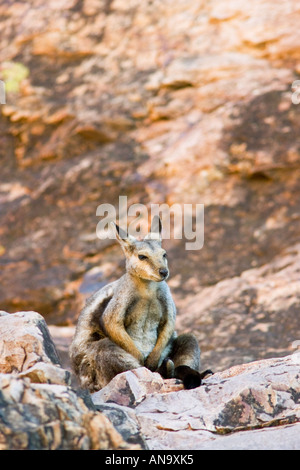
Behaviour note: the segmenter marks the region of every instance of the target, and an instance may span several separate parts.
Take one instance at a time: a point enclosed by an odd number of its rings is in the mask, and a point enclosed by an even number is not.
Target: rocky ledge
[[[77,387],[71,385],[71,373],[63,368],[54,343],[43,317],[35,312],[19,312],[12,314],[0,311],[0,449],[73,449],[148,450],[247,449],[300,449],[300,352],[279,358],[267,359],[232,367],[205,379],[202,386],[193,390],[184,390],[180,381],[174,379],[166,380],[144,368],[126,372],[115,377],[104,389],[91,395]]]

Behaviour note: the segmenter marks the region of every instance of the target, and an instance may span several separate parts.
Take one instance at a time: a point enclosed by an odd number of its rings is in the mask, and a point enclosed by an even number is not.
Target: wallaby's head
[[[128,234],[115,224],[116,232],[116,236],[124,252],[126,259],[126,270],[131,274],[141,279],[159,282],[167,279],[169,274],[166,251],[161,246],[161,233],[162,227],[160,218],[156,215],[152,221],[150,232],[146,236],[143,240],[139,240]]]

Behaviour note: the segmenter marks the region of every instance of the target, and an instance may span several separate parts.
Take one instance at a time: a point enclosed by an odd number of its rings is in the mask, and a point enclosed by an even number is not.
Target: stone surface
[[[2,311],[0,317],[0,349],[1,353],[0,388],[0,450],[85,450],[98,449],[123,450],[127,449],[138,450],[145,446],[138,427],[133,428],[124,422],[120,430],[125,436],[125,440],[106,416],[94,407],[88,393],[70,387],[71,379],[70,372],[59,365],[59,360],[56,350],[45,321],[42,316],[35,312],[20,312],[12,314]]]
[[[222,371],[235,364],[290,354],[300,336],[299,294],[300,166],[299,116],[300,106],[292,103],[292,83],[299,78],[299,5],[295,2],[222,0],[152,1],[91,1],[63,0],[46,5],[40,0],[25,2],[0,2],[1,49],[0,54],[0,79],[6,82],[6,105],[0,105],[0,238],[0,308],[10,312],[36,310],[55,328],[73,328],[85,297],[124,272],[124,260],[119,247],[111,241],[97,239],[95,231],[98,220],[95,209],[103,202],[118,206],[118,195],[128,195],[128,206],[134,203],[205,204],[205,240],[203,250],[186,252],[184,240],[165,240],[171,273],[169,281],[178,309],[178,328],[180,332],[193,331],[199,340],[202,351],[202,367]],[[25,373],[44,357],[43,348],[30,351],[25,356],[21,341],[15,355],[0,365],[1,372]],[[52,335],[64,366],[69,368],[67,351],[70,330],[61,330]],[[2,352],[12,347],[8,333]]]
[[[51,337],[44,318],[36,312],[18,312],[11,315],[3,311],[0,314],[0,373],[15,373],[27,371],[38,363],[43,362],[47,364],[53,364],[60,365],[60,361],[55,346]]]
[[[19,373],[18,377],[22,378],[24,377],[28,377],[32,383],[48,383],[64,385],[71,385],[71,376],[70,372],[60,367],[50,364],[43,362],[38,362],[38,363],[29,368],[24,372]]]
[[[202,450],[299,450],[300,445],[299,438],[300,424],[295,424],[293,425],[281,426],[278,428],[266,428],[258,430],[238,432],[227,436],[210,439],[205,442],[205,438],[199,447]]]
[[[33,384],[27,379],[17,378],[10,374],[0,374],[0,450],[77,450],[100,449],[124,449],[129,448],[107,418],[99,413],[91,411],[82,398],[73,390],[63,385],[43,384]]]
[[[192,296],[204,293],[214,305],[217,282],[240,278],[244,272],[272,264],[275,257],[285,258],[284,250],[292,250],[298,238],[300,223],[298,201],[300,196],[299,141],[298,127],[300,107],[291,102],[292,84],[299,74],[299,10],[296,2],[276,2],[255,0],[249,5],[238,0],[205,2],[201,0],[167,2],[130,0],[126,7],[119,1],[100,2],[62,0],[42,8],[41,0],[1,5],[1,33],[0,78],[7,81],[7,104],[0,107],[0,156],[1,160],[0,193],[1,208],[0,307],[11,312],[35,309],[54,325],[74,325],[84,298],[98,288],[122,274],[125,265],[119,247],[108,240],[98,240],[95,233],[97,223],[96,208],[103,202],[118,206],[118,195],[128,195],[128,203],[205,204],[205,242],[202,251],[185,251],[185,240],[166,240],[171,274],[169,282],[179,307],[180,326],[185,320],[188,296],[188,319],[184,328],[195,331],[201,339],[203,354],[224,341],[223,328],[213,328],[212,310],[198,322],[202,310],[192,306]],[[208,367],[229,367],[233,362],[257,359],[274,354],[273,335],[260,325],[258,331],[248,328],[249,342],[262,341],[257,349],[242,344],[246,334],[235,331],[236,344],[220,346],[216,355],[207,355]],[[279,349],[286,354],[290,352],[287,338],[291,330],[283,310],[276,315],[284,333],[278,335]],[[226,318],[243,326],[245,315],[236,313],[235,304],[226,304]],[[294,340],[299,339],[299,315],[293,319]]]
[[[124,412],[134,409],[135,418],[150,449],[174,449],[235,448],[253,449],[259,441],[259,433],[263,434],[258,448],[283,449],[300,449],[299,427],[300,415],[300,376],[299,372],[300,360],[299,352],[289,356],[258,361],[247,364],[239,365],[218,373],[204,380],[202,386],[193,390],[176,390],[169,388],[167,392],[162,387],[158,391],[156,374],[152,374],[152,391],[150,373],[142,367],[137,375],[135,371],[122,374],[117,378],[121,388],[116,390],[116,382],[108,384],[101,392],[92,394],[92,399],[96,406],[106,403],[116,403],[123,408]],[[131,383],[138,376],[140,381],[148,381],[148,394],[141,399],[133,400]],[[127,395],[127,401],[123,395]],[[280,441],[281,432],[283,437]]]
[[[101,414],[106,416],[125,441],[127,443],[130,445],[140,446],[141,450],[148,450],[148,446],[146,442],[145,438],[141,432],[140,425],[133,410],[124,406],[120,406],[115,403],[102,403],[94,406],[97,411],[101,412]]]
[[[176,380],[173,380],[165,382],[158,373],[153,373],[146,368],[142,367],[131,371],[128,371],[118,375],[112,379],[108,386],[93,394],[94,403],[99,403],[114,402],[120,405],[134,407],[139,403],[143,401],[149,393],[164,392],[166,388],[170,387],[169,382],[173,382],[176,389]],[[182,385],[180,384],[177,389],[182,389]]]
[[[300,338],[299,321],[300,286],[299,276],[300,262],[300,245],[297,243],[277,256],[269,263],[257,268],[246,270],[239,276],[221,281],[213,286],[207,287],[197,294],[192,296],[188,296],[181,305],[185,308],[185,312],[178,320],[178,328],[182,331],[194,329],[202,349],[202,359],[205,368],[210,367],[215,371],[224,369],[238,363],[253,361],[258,357],[265,358],[289,354],[297,349],[297,342]]]
[[[117,375],[108,385],[98,392],[90,394],[71,384],[71,373],[60,366],[53,342],[44,319],[37,312],[19,312],[14,314],[0,313],[0,349],[8,352],[5,341],[9,334],[9,354],[3,354],[1,359],[0,384],[0,449],[67,449],[152,450],[243,449],[299,449],[300,397],[300,353],[296,348],[293,354],[284,357],[267,359],[237,365],[206,378],[200,387],[192,390],[184,390],[181,381],[175,379],[163,380],[161,376],[143,367]],[[20,360],[20,347],[25,355],[26,360]]]

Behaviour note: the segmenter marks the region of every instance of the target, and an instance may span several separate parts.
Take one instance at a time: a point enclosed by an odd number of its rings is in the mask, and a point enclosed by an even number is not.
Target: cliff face
[[[300,213],[299,106],[292,103],[292,84],[299,76],[300,38],[299,29],[300,11],[297,2],[252,1],[250,5],[240,1],[128,1],[64,0],[47,4],[39,0],[28,2],[0,2],[1,49],[0,56],[0,76],[7,84],[6,105],[1,105],[0,128],[1,183],[0,306],[9,311],[36,309],[51,323],[59,325],[74,324],[85,295],[122,274],[124,267],[121,251],[113,242],[96,239],[96,207],[103,202],[118,205],[119,195],[127,195],[129,203],[205,204],[205,241],[202,251],[185,251],[185,240],[165,240],[171,272],[170,284],[179,309],[178,324],[181,330],[193,330],[200,340],[207,367],[221,368],[240,362],[291,352],[291,342],[299,338],[299,282],[298,278]]]

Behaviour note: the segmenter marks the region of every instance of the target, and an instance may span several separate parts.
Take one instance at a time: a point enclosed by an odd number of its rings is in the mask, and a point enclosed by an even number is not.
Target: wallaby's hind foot
[[[200,373],[197,371],[185,365],[181,365],[181,366],[176,367],[174,373],[175,378],[177,378],[183,381],[184,388],[187,389],[191,389],[199,387],[201,384],[203,379],[209,375],[212,375],[213,373],[210,369],[203,371],[205,372]]]
[[[201,374],[197,371],[185,365],[181,365],[181,366],[176,367],[174,373],[175,378],[177,378],[183,381],[184,388],[187,389],[192,389],[200,386],[201,384]]]
[[[174,369],[175,369],[173,361],[171,359],[167,357],[168,358],[165,358],[161,365],[157,370],[158,373],[165,379],[174,378]]]

